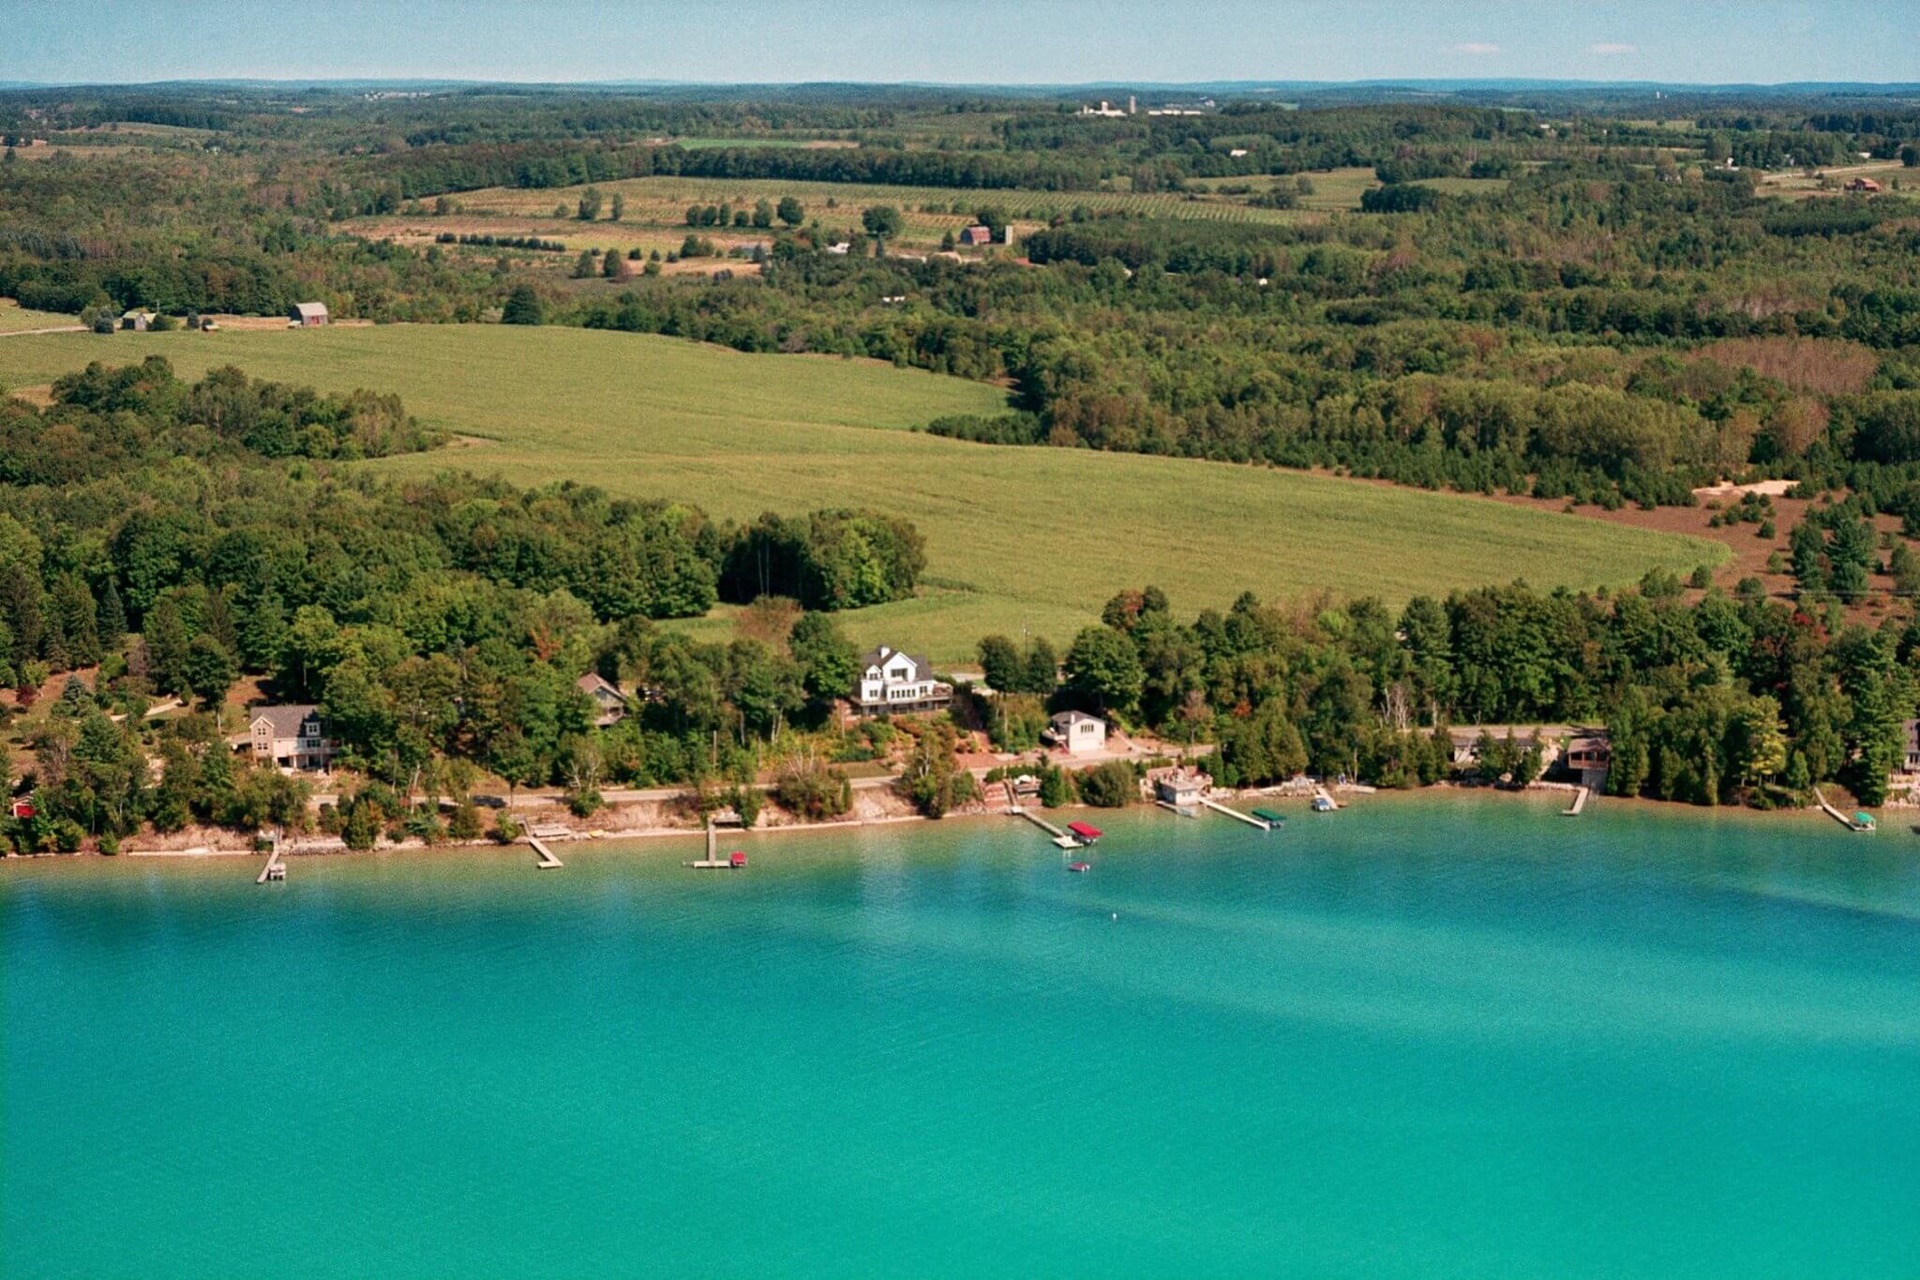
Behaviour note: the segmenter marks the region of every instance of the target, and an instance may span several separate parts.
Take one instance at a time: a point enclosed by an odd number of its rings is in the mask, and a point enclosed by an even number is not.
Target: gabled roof
[[[293,305],[293,310],[302,316],[309,316],[318,315],[323,316],[327,314],[327,308],[323,302],[300,302]]]
[[[904,652],[882,645],[861,656],[862,668],[884,665],[897,657],[904,657],[920,671],[930,670],[930,664],[925,657]]]
[[[260,705],[252,709],[249,720],[250,727],[263,719],[267,721],[275,738],[285,738],[296,737],[303,722],[317,714],[317,706],[310,704]]]
[[[609,694],[624,702],[625,695],[617,686],[606,680],[596,672],[588,672],[576,680],[576,687],[591,697],[597,698],[604,694]]]
[[[1078,723],[1085,722],[1104,725],[1104,721],[1099,718],[1078,710],[1070,710],[1053,714],[1051,718],[1051,723],[1057,726],[1063,725],[1070,727]]]

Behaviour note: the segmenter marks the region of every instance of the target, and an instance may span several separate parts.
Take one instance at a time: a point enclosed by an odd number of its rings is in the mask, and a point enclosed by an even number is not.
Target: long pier
[[[564,866],[563,862],[555,856],[545,842],[539,837],[529,834],[525,838],[529,844],[539,857],[535,867],[539,869],[549,869],[560,868]]]
[[[1038,826],[1048,833],[1054,844],[1063,849],[1074,849],[1082,847],[1081,842],[1063,830],[1022,806],[1010,805],[1007,810],[1010,816],[1022,817]]]
[[[286,867],[283,858],[281,835],[276,830],[268,862],[256,879],[256,884],[265,884],[271,881],[284,881],[286,877]]]
[[[1813,793],[1820,808],[1837,821],[1850,830],[1860,832],[1873,830],[1872,823],[1862,824],[1839,810],[1829,803],[1816,786]]]
[[[1255,827],[1263,832],[1271,830],[1271,824],[1265,820],[1233,809],[1210,798],[1202,796],[1198,799],[1200,804],[1221,814]]]

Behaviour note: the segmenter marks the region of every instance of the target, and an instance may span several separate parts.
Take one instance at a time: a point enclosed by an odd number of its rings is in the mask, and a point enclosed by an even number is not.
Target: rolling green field
[[[43,312],[23,308],[11,299],[0,299],[0,335],[23,332],[43,328],[75,326],[79,322],[75,316],[64,314]]]
[[[1535,586],[1624,584],[1657,565],[1680,571],[1725,558],[1723,546],[1493,502],[1249,466],[1059,449],[975,445],[903,430],[946,412],[994,412],[1003,398],[994,388],[866,361],[742,354],[668,338],[572,329],[487,326],[388,326],[299,331],[39,336],[0,340],[0,383],[29,387],[95,359],[118,363],[161,352],[187,377],[228,362],[261,376],[345,391],[360,386],[401,393],[413,413],[477,442],[442,452],[365,464],[396,475],[460,467],[529,484],[572,478],[624,495],[686,499],[724,518],[860,503],[910,516],[928,538],[929,570],[920,598],[847,616],[855,639],[925,649],[938,661],[968,660],[979,636],[996,630],[1069,639],[1116,589],[1156,582],[1184,613],[1229,603],[1243,589],[1271,598],[1315,591],[1378,595],[1396,605],[1414,594],[1524,578]]]

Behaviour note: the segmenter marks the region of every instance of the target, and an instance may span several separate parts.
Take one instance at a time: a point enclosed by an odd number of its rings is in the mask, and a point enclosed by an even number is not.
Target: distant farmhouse
[[[290,327],[322,327],[329,323],[328,309],[323,302],[301,302],[295,304],[289,311]]]
[[[964,228],[959,235],[959,243],[968,246],[986,246],[991,244],[993,240],[993,234],[991,228],[985,225],[976,224]]]
[[[1857,177],[1848,183],[1846,189],[1850,192],[1876,194],[1882,191],[1881,185],[1874,179],[1863,177]]]
[[[155,313],[142,309],[133,309],[124,313],[120,321],[120,329],[143,332],[148,331],[152,326],[156,318]]]
[[[304,704],[258,706],[252,710],[248,733],[243,740],[243,748],[250,750],[256,762],[291,770],[315,770],[329,767],[336,753],[336,746],[325,734],[323,722],[316,706]]]
[[[930,665],[924,658],[882,646],[862,656],[860,673],[851,699],[860,715],[944,710],[951,703],[952,687],[934,679]]]

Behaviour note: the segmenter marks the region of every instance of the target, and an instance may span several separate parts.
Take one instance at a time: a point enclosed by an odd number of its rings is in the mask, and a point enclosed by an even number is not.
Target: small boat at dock
[[[1267,822],[1271,827],[1285,822],[1285,816],[1273,809],[1261,807],[1252,809],[1251,812],[1253,816]]]
[[[1312,808],[1314,812],[1324,813],[1336,811],[1337,806],[1331,797],[1322,794],[1315,796],[1312,802]]]
[[[1067,830],[1077,837],[1085,844],[1090,845],[1102,837],[1103,832],[1098,828],[1086,823],[1076,821],[1067,824]]]

